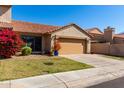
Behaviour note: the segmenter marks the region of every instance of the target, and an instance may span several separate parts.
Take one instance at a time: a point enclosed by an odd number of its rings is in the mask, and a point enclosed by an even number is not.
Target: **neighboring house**
[[[90,47],[91,47],[90,43],[91,35],[89,34],[81,28],[75,24],[71,24],[64,26],[55,26],[39,24],[27,22],[19,21],[15,21],[11,19],[11,7],[13,7],[9,5],[7,6],[1,6],[0,4],[0,26],[1,30],[3,28],[13,29],[13,31],[14,31],[22,37],[22,39],[28,43],[30,43],[32,48],[33,52],[47,53],[50,51],[53,46],[53,43],[55,39],[58,39],[60,42],[61,48],[59,52],[61,54],[75,54],[90,53]]]
[[[86,30],[92,37],[92,43],[105,43],[118,44],[124,44],[124,34],[113,34],[115,33],[115,29],[110,27],[106,27],[108,28],[104,29],[104,32],[101,31],[97,28],[88,29]]]
[[[124,35],[122,34],[113,34],[115,33],[115,29],[114,28],[106,27],[108,28],[104,29],[104,32],[101,31],[97,28],[88,29],[86,30],[91,36],[92,34],[91,45],[91,53],[100,54],[104,54],[118,56],[124,56]]]
[[[94,43],[99,42],[103,42],[104,40],[103,32],[101,31],[97,28],[90,28],[92,29],[88,29],[84,30],[86,31],[92,36],[91,41],[92,43],[96,42]]]
[[[117,44],[124,44],[124,34],[116,34],[114,37],[114,43]]]

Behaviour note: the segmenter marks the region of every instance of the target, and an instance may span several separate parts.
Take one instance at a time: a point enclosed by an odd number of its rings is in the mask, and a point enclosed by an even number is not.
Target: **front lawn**
[[[39,55],[30,55],[32,56],[16,57],[9,59],[0,60],[0,81],[14,79],[28,77],[33,76],[46,74],[53,73],[69,71],[73,70],[77,70],[82,69],[91,68],[92,66],[82,63],[77,62],[72,60],[60,57],[49,57],[45,56],[43,57]]]
[[[107,55],[101,55],[104,57],[113,59],[120,60],[124,60],[124,57],[113,56]]]

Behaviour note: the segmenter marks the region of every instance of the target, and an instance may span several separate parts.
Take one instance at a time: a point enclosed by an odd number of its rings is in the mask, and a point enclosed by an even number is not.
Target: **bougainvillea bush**
[[[19,51],[23,43],[23,42],[20,38],[14,31],[7,29],[2,29],[4,30],[0,31],[0,58],[9,58],[13,55],[15,55],[15,53]]]

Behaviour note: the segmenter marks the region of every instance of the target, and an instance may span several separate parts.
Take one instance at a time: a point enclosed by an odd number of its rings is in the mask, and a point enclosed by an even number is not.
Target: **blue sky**
[[[124,32],[124,6],[96,6],[90,5],[74,6],[76,5],[72,6],[53,6],[54,5],[48,6],[43,5],[39,6],[24,6],[18,5],[14,6],[13,4],[13,10],[12,12],[13,16],[12,16],[14,20],[20,20],[37,23],[53,25],[58,25],[62,26],[71,23],[75,23],[85,29],[89,28],[96,27],[100,28],[102,30],[108,26],[110,26],[116,28],[116,33],[119,33]]]

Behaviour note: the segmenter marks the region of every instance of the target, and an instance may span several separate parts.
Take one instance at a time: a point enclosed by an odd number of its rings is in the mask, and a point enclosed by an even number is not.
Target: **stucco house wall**
[[[91,52],[97,54],[109,54],[109,48],[110,44],[108,43],[92,43],[91,46]]]
[[[0,5],[0,22],[5,22],[10,23],[11,21],[11,6],[4,6]]]
[[[53,33],[52,32],[52,36],[56,36],[54,35],[60,36],[64,36],[75,37],[79,38],[77,37],[82,38],[86,39],[84,38],[91,39],[86,35],[82,33],[84,32],[82,32],[73,26],[70,26],[70,27],[62,29]]]
[[[124,56],[124,44],[112,44],[110,47],[110,55],[120,56]]]

